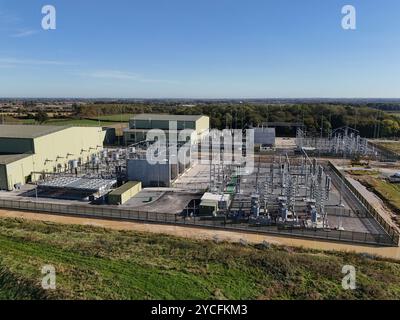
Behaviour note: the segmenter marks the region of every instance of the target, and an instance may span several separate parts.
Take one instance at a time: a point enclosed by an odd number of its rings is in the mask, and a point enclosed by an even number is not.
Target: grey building
[[[254,144],[263,147],[274,147],[275,145],[276,136],[276,132],[275,128],[265,127],[257,127],[259,128],[254,128]]]
[[[195,131],[195,140],[199,139],[209,131],[209,117],[201,115],[180,115],[158,114],[140,114],[134,116],[129,122],[129,128],[124,130],[124,139],[126,144],[131,144],[146,140],[148,131],[154,129],[158,129],[166,131],[168,139],[169,132],[172,132],[176,134],[185,129],[190,129]],[[170,122],[176,122],[176,130],[170,130]]]
[[[129,159],[127,165],[127,172],[128,180],[133,181],[141,181],[143,187],[171,187],[174,180],[175,180],[191,165],[176,164],[170,163],[168,160],[164,163],[151,164],[145,159]]]
[[[180,162],[176,155],[169,154],[168,150],[163,160],[154,164],[147,160],[146,150],[137,150],[132,158],[127,161],[127,178],[131,181],[141,181],[143,187],[171,187],[173,182],[191,166],[190,155],[191,151],[187,150],[187,157]]]

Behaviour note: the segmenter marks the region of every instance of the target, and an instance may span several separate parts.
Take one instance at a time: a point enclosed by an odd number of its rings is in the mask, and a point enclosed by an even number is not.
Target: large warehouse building
[[[196,133],[196,140],[208,132],[210,125],[210,121],[209,117],[201,115],[179,115],[157,114],[140,114],[133,117],[129,122],[129,128],[124,130],[124,136],[126,144],[131,144],[147,140],[147,131],[154,129],[159,129],[179,134],[180,131],[186,129],[193,129]],[[176,130],[170,130],[170,121],[176,122]]]
[[[40,176],[42,172],[46,172],[50,173],[64,170],[74,160],[85,162],[89,160],[92,154],[98,153],[102,149],[105,136],[105,131],[97,127],[71,127],[49,126],[14,125],[0,125],[0,190],[12,190],[19,186],[32,181],[36,181]]]

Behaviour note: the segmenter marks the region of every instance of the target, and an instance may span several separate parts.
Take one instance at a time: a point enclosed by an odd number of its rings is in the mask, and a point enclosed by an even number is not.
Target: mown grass
[[[168,236],[124,231],[115,231],[89,226],[76,226],[39,222],[31,222],[19,219],[0,218],[0,298],[5,299],[400,299],[400,264],[393,261],[386,261],[362,255],[343,253],[323,253],[309,250],[270,246],[217,243],[210,241],[197,241]],[[41,288],[41,267],[49,264],[53,265],[57,273],[57,290],[47,291]],[[343,265],[355,265],[357,272],[357,289],[353,291],[343,290],[341,284],[343,276],[341,272]]]
[[[122,113],[124,114],[118,114],[104,115],[96,117],[93,118],[93,120],[109,121],[122,122],[128,122],[133,116],[133,114],[128,114]]]
[[[39,123],[33,119],[17,119],[12,123],[17,123],[29,125],[47,125],[70,126],[100,126],[113,124],[118,122],[119,121],[111,122],[113,121],[102,122],[98,120],[94,119],[84,119],[64,118],[51,118],[43,123]]]

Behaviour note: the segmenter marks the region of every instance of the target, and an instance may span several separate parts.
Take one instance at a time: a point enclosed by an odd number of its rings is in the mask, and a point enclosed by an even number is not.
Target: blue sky
[[[133,98],[242,98],[365,97],[400,98],[400,1],[396,0],[195,0],[80,0],[0,0],[0,97],[110,97]],[[57,10],[57,30],[44,31],[41,27],[42,5],[53,4]],[[341,26],[341,8],[347,4],[354,5],[357,11],[357,30],[343,30]]]

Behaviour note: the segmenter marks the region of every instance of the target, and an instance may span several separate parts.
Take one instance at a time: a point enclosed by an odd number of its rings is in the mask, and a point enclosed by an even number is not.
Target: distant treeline
[[[349,106],[341,105],[319,104],[277,105],[215,104],[203,104],[194,106],[147,104],[90,104],[86,105],[74,105],[75,117],[90,117],[95,118],[99,116],[117,114],[162,113],[187,115],[202,114],[210,116],[212,128],[222,129],[227,128],[244,128],[252,126],[261,126],[267,122],[297,122],[304,123],[308,132],[326,135],[334,129],[344,126],[349,126],[359,130],[362,136],[373,138],[378,137],[392,137],[400,135],[400,118],[376,109],[363,106]],[[278,133],[290,135],[294,133],[294,128],[278,128]]]
[[[366,104],[366,107],[377,109],[385,111],[396,112],[400,112],[400,103],[370,103]]]

